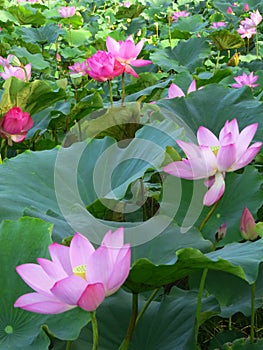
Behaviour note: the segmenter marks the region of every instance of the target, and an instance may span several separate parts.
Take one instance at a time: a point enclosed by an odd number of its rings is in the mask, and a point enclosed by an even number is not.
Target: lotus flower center
[[[85,281],[86,279],[86,265],[79,265],[73,268],[73,274],[77,276],[82,277]]]
[[[217,156],[218,152],[220,148],[220,146],[212,146],[210,147],[213,153]]]

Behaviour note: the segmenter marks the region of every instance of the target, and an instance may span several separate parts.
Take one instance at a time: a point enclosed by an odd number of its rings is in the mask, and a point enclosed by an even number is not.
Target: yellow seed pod
[[[240,57],[240,52],[236,52],[229,60],[227,64],[227,66],[238,66]]]

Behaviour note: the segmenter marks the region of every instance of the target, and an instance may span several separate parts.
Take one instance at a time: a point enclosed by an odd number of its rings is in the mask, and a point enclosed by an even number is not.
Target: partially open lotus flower
[[[23,112],[20,107],[13,107],[6,113],[0,121],[0,136],[7,139],[9,144],[12,145],[12,141],[15,142],[21,142],[25,140],[27,131],[32,127],[34,123],[31,117],[28,112]]]

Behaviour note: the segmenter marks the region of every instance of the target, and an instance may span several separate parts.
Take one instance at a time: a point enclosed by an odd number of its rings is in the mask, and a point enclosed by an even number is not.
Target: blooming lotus
[[[227,172],[232,172],[244,167],[251,162],[262,146],[262,142],[258,142],[248,147],[256,132],[258,124],[256,123],[248,126],[239,133],[238,120],[234,119],[229,122],[228,120],[221,130],[218,138],[208,129],[202,126],[198,128],[197,135],[198,145],[178,140],[177,143],[188,157],[179,161],[173,162],[164,167],[164,171],[177,177],[188,179],[190,180],[205,179],[205,184],[208,188],[203,200],[204,205],[210,206],[219,200],[222,196],[225,190],[225,176]]]
[[[260,85],[259,84],[255,84],[256,80],[257,82],[258,76],[256,75],[254,76],[253,74],[255,73],[251,72],[248,76],[246,73],[244,73],[240,76],[234,77],[234,78],[237,83],[232,84],[232,87],[235,88],[240,88],[246,85],[252,88],[253,88]]]
[[[123,67],[123,71],[137,78],[140,77],[134,70],[131,66],[137,67],[141,67],[153,63],[149,60],[137,59],[137,57],[141,51],[145,41],[143,38],[139,43],[135,44],[133,39],[131,35],[124,41],[120,41],[118,42],[112,38],[108,36],[106,39],[106,43],[107,49]]]
[[[30,263],[21,265],[16,268],[17,272],[22,278],[35,292],[22,295],[16,301],[14,306],[33,312],[44,314],[55,314],[63,312],[78,306],[87,311],[93,311],[101,304],[105,297],[114,293],[119,289],[126,279],[129,273],[131,256],[130,245],[124,243],[124,233],[123,228],[120,228],[113,233],[109,230],[105,235],[99,248],[95,250],[87,238],[79,233],[74,234],[70,247],[54,243],[49,246],[50,260],[42,258],[37,259],[38,264]]]
[[[244,208],[241,219],[240,224],[240,229],[242,237],[247,240],[255,240],[258,236],[257,232],[256,231],[256,224],[254,219],[251,213],[248,208]]]
[[[174,22],[177,22],[180,17],[187,17],[191,14],[190,13],[184,10],[182,11],[177,11],[173,13],[172,18]]]
[[[0,75],[4,80],[8,79],[9,77],[13,76],[21,80],[26,81],[30,80],[31,76],[31,70],[32,66],[31,63],[28,63],[24,68],[20,67],[15,67],[9,64],[6,64],[4,67],[4,72],[1,72]]]
[[[96,52],[96,53],[86,60],[88,67],[87,74],[95,80],[100,82],[104,82],[108,80],[112,80],[115,77],[122,74],[123,72],[123,67],[115,58],[111,53],[104,51],[100,51],[100,50]]]
[[[33,121],[31,117],[28,112],[23,112],[20,107],[13,107],[8,111],[0,121],[0,136],[4,138],[8,139],[10,145],[12,145],[12,141],[17,142],[21,142],[25,140],[27,131],[34,125]]]
[[[237,32],[241,35],[242,38],[250,38],[254,35],[256,34],[256,27],[244,25],[240,25],[238,29],[237,28]]]
[[[255,11],[257,12],[251,12],[250,14],[250,18],[253,22],[256,27],[262,20],[262,17],[258,10]]]
[[[216,29],[224,27],[226,27],[226,23],[222,21],[218,21],[220,22],[212,22],[211,28],[215,28]]]
[[[88,68],[87,61],[83,61],[85,62],[76,62],[72,65],[67,67],[71,70],[70,74],[76,74],[81,73],[82,75],[86,75],[87,73]]]
[[[172,98],[185,96],[184,92],[183,91],[180,87],[173,83],[172,83],[169,88],[168,91],[168,99],[172,99]],[[196,82],[194,79],[189,86],[187,92],[187,94],[192,93],[190,92],[196,91]]]
[[[67,18],[71,17],[75,15],[76,9],[74,6],[66,6],[68,7],[62,6],[58,11],[61,16],[61,17],[66,18]]]

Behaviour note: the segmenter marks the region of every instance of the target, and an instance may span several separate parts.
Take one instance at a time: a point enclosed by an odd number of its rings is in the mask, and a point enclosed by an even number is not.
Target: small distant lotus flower
[[[12,141],[17,142],[21,142],[25,140],[27,131],[34,125],[33,121],[31,117],[28,112],[23,112],[20,107],[13,107],[8,111],[0,121],[0,136],[8,140],[9,144],[12,145]]]
[[[246,85],[252,88],[259,86],[259,84],[255,84],[256,80],[257,82],[258,77],[256,74],[255,77],[253,72],[251,72],[248,76],[247,74],[243,72],[244,73],[240,76],[234,77],[234,78],[237,83],[232,84],[232,87],[235,88],[240,88]]]
[[[172,83],[169,88],[168,91],[168,99],[172,99],[173,98],[185,96],[184,92],[183,91],[180,87],[173,83]],[[196,91],[196,82],[194,79],[189,86],[187,92],[187,94],[192,93],[190,92]]]
[[[187,17],[191,14],[190,13],[184,10],[182,11],[177,11],[173,13],[172,18],[174,22],[177,22],[180,17]]]
[[[244,208],[241,219],[240,225],[240,229],[242,237],[246,240],[253,240],[257,239],[258,235],[256,231],[256,224],[254,219],[248,208]]]
[[[226,27],[226,23],[222,21],[218,21],[220,22],[213,22],[211,26],[211,27],[216,29],[224,27]]]
[[[24,67],[25,68],[19,67],[15,67],[11,65],[8,65],[4,66],[4,72],[1,72],[0,75],[4,80],[8,79],[9,77],[13,76],[21,80],[26,81],[30,80],[31,76],[31,66],[32,68],[31,62]]]
[[[74,65],[70,66],[67,67],[70,69],[70,74],[76,74],[81,73],[82,76],[87,75],[88,65],[87,66],[87,61],[82,61],[84,62],[75,62]]]
[[[14,306],[33,312],[44,314],[58,314],[78,306],[87,311],[93,311],[101,304],[105,297],[115,293],[125,281],[129,273],[131,256],[130,245],[124,243],[124,232],[122,227],[113,233],[109,230],[105,235],[99,248],[95,250],[87,238],[79,233],[74,235],[69,247],[54,243],[49,246],[50,260],[42,258],[37,259],[38,264],[29,263],[21,265],[16,268],[17,272],[22,278],[35,292],[20,296],[16,301]]]
[[[129,8],[131,5],[132,4],[128,1],[124,1],[122,4],[123,7]]]
[[[205,184],[208,188],[203,200],[204,205],[210,206],[217,202],[222,196],[225,190],[225,176],[227,172],[232,172],[242,168],[251,162],[262,146],[262,142],[258,142],[248,147],[256,132],[258,124],[256,123],[248,126],[240,132],[239,131],[237,120],[233,119],[231,122],[227,121],[221,130],[218,138],[208,129],[202,126],[198,128],[197,135],[198,145],[178,140],[177,143],[182,149],[188,158],[181,161],[173,162],[164,167],[164,171],[174,176],[191,180],[205,179]]]
[[[144,45],[145,39],[143,39],[139,42],[136,45],[131,35],[124,41],[120,41],[118,42],[114,39],[108,36],[106,39],[106,43],[107,49],[124,68],[124,72],[138,78],[139,76],[134,70],[131,66],[137,67],[141,67],[153,63],[149,60],[137,59],[137,57],[141,51]]]
[[[87,74],[92,78],[97,81],[102,82],[104,82],[108,80],[112,80],[115,77],[122,74],[124,70],[124,68],[115,58],[110,52],[102,51],[98,50],[96,53],[86,60],[88,67]]]
[[[74,6],[70,6],[64,7],[65,6],[61,7],[58,11],[61,16],[61,17],[66,18],[68,18],[74,16],[76,12],[76,8]]]
[[[249,10],[249,6],[246,2],[244,5],[244,12],[248,12]]]

